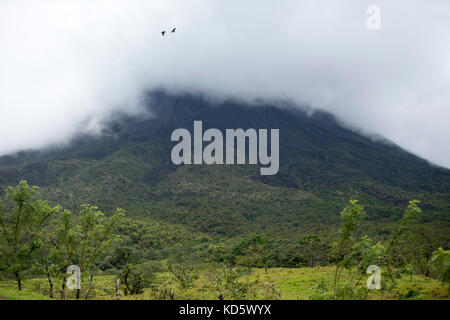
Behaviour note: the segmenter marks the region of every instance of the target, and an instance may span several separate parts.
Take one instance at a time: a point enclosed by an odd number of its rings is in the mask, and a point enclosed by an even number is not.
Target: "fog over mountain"
[[[142,112],[141,100],[146,91],[161,87],[174,93],[201,92],[213,98],[235,98],[250,101],[257,99],[287,99],[331,112],[347,123],[368,133],[382,135],[409,150],[437,164],[450,167],[450,36],[450,3],[446,0],[423,1],[415,0],[340,1],[326,0],[261,1],[251,0],[242,2],[195,0],[190,1],[160,0],[149,1],[139,0],[39,0],[1,0],[0,5],[0,155],[26,148],[36,148],[68,142],[76,132],[100,133],[102,125],[116,112],[135,114]],[[377,4],[381,11],[381,30],[369,30],[366,25],[368,5]],[[178,32],[161,35],[162,30],[170,31],[175,26]]]

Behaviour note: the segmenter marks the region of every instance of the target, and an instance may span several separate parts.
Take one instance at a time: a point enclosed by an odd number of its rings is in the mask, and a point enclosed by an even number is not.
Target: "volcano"
[[[287,102],[264,102],[248,104],[231,100],[218,102],[199,95],[172,95],[162,91],[148,93],[146,101],[148,112],[145,116],[137,117],[118,115],[106,125],[101,136],[79,135],[68,146],[43,150],[26,151],[0,157],[0,186],[15,185],[21,179],[26,179],[31,184],[39,186],[44,197],[72,210],[84,203],[95,204],[108,213],[117,207],[123,207],[129,216],[139,219],[149,218],[165,223],[186,226],[193,231],[228,237],[257,232],[288,235],[307,230],[327,230],[338,224],[340,211],[350,199],[357,199],[365,206],[369,219],[378,232],[383,232],[383,227],[399,217],[408,201],[414,199],[420,200],[423,211],[423,222],[448,231],[450,227],[450,170],[435,166],[386,140],[372,138],[344,126],[331,114],[299,107]],[[171,133],[178,128],[185,128],[192,132],[194,121],[202,121],[203,129],[216,128],[224,132],[228,128],[256,129],[279,129],[279,172],[275,175],[260,175],[258,165],[174,165],[171,161],[171,151],[176,142],[171,142]]]

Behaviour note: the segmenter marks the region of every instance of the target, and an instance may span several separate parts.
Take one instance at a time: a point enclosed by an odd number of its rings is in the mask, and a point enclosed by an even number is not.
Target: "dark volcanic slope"
[[[422,201],[426,222],[435,221],[446,227],[450,217],[450,170],[432,167],[425,161],[391,144],[377,142],[338,125],[332,115],[318,112],[310,116],[300,110],[287,107],[278,108],[268,105],[261,107],[250,107],[231,102],[215,105],[200,97],[190,96],[171,96],[156,91],[148,97],[154,116],[148,119],[123,117],[111,124],[101,138],[77,137],[69,148],[51,150],[43,152],[24,152],[14,156],[0,157],[0,185],[16,184],[22,178],[41,187],[46,196],[69,207],[75,207],[84,202],[94,203],[108,210],[118,206],[126,208],[131,215],[152,217],[172,223],[182,223],[200,231],[231,235],[261,230],[276,232],[290,232],[304,228],[323,227],[336,222],[340,208],[351,198],[357,198],[366,205],[371,219],[387,222],[397,217],[408,200],[416,198]],[[170,152],[173,145],[170,141],[170,133],[178,127],[192,129],[194,120],[203,120],[203,128],[280,128],[280,170],[277,176],[259,176],[259,166],[173,166],[170,161]]]

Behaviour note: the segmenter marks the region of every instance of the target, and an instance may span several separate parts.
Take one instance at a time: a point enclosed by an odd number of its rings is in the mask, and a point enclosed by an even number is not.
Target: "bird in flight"
[[[163,37],[165,35],[166,31],[163,31],[161,33]]]
[[[177,28],[173,28],[173,31],[172,29],[171,33],[175,33],[176,29]]]

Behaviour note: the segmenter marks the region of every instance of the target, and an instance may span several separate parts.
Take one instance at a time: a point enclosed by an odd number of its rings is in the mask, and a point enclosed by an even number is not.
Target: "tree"
[[[260,246],[256,245],[253,245],[243,250],[242,254],[237,257],[236,262],[238,265],[245,266],[248,270],[249,275],[251,272],[251,268],[258,265],[262,260],[262,250]]]
[[[116,235],[115,228],[120,218],[124,215],[124,211],[118,208],[116,214],[108,218],[95,206],[84,204],[78,216],[74,216],[70,211],[64,209],[60,221],[60,226],[57,234],[64,268],[66,268],[71,265],[78,265],[82,274],[86,272],[90,272],[90,278],[86,296],[87,298],[93,281],[95,264],[104,252],[106,248],[113,244],[114,241],[118,239]],[[64,298],[66,275],[63,280],[61,297]],[[77,289],[76,298],[80,299],[80,289]]]
[[[51,207],[47,201],[42,201],[37,187],[29,187],[27,181],[21,180],[16,188],[10,187],[7,188],[5,193],[6,207],[0,202],[0,232],[1,238],[5,244],[2,248],[2,252],[5,258],[8,272],[14,274],[17,281],[18,289],[22,290],[22,274],[26,267],[32,264],[29,262],[38,254],[43,242],[42,238],[42,228],[52,215],[60,210],[60,206]]]
[[[139,294],[143,293],[143,290],[150,287],[155,278],[155,270],[151,264],[143,264],[137,265],[131,264],[127,264],[120,270],[119,277],[121,282],[124,286],[124,292],[125,296],[129,295]]]
[[[373,244],[372,240],[365,235],[362,239],[354,244],[350,253],[345,256],[341,263],[342,267],[348,270],[350,274],[350,280],[344,288],[340,288],[338,295],[340,299],[367,298],[369,291],[365,286],[360,286],[367,275],[367,270],[369,266],[374,265],[380,268],[385,265],[386,257],[386,248],[380,243]]]
[[[207,274],[207,278],[209,282],[211,287],[219,300],[240,299],[245,299],[248,293],[250,285],[245,279],[247,272],[245,268],[239,267],[234,267],[228,266],[222,268],[220,272],[216,270],[211,270]]]
[[[393,234],[388,242],[386,256],[386,266],[385,279],[384,283],[388,290],[392,290],[396,286],[397,282],[396,279],[401,277],[405,272],[412,275],[411,264],[415,260],[417,261],[424,258],[416,255],[423,255],[423,250],[419,250],[422,248],[419,244],[417,235],[413,231],[412,227],[420,221],[421,208],[417,204],[421,202],[417,200],[412,200],[409,203],[403,215],[397,222]]]
[[[438,276],[441,281],[448,284],[448,291],[450,295],[450,250],[445,250],[441,248],[439,248],[433,255],[431,259],[431,265],[433,269],[434,269]]]
[[[118,274],[118,278],[123,285],[123,290],[125,297],[129,294],[141,294],[145,288],[150,288],[155,278],[155,274],[159,269],[153,264],[149,262],[142,264],[132,263],[137,260],[133,256],[133,248],[125,246],[115,247],[115,260],[119,268]]]
[[[43,243],[42,249],[41,249],[39,254],[34,263],[34,268],[35,274],[40,275],[44,275],[47,279],[49,287],[49,297],[54,299],[54,288],[53,277],[57,275],[61,270],[60,264],[61,258],[61,254],[57,247],[55,247],[53,242],[50,239],[46,238]]]
[[[304,260],[310,267],[314,267],[319,259],[320,255],[324,250],[323,246],[319,237],[315,235],[309,235],[302,237],[299,241],[298,245],[300,253]]]
[[[198,275],[196,271],[195,271],[193,267],[183,264],[179,265],[175,265],[169,264],[168,268],[171,273],[176,281],[177,281],[181,289],[184,290],[194,285],[195,281],[198,279]]]
[[[408,260],[411,258],[407,253],[409,245],[412,241],[411,242],[413,235],[412,226],[418,223],[420,220],[421,209],[417,206],[420,201],[416,200],[409,201],[409,203],[401,219],[397,221],[394,232],[388,244],[387,252],[388,256],[388,267],[398,267],[409,262]]]
[[[342,225],[340,231],[339,239],[336,245],[335,257],[336,261],[336,267],[334,279],[334,293],[335,299],[337,296],[337,288],[343,266],[342,262],[344,258],[350,251],[354,239],[352,237],[355,232],[360,221],[365,217],[366,213],[363,208],[363,206],[357,203],[357,200],[349,200],[350,204],[345,207],[341,212]]]

